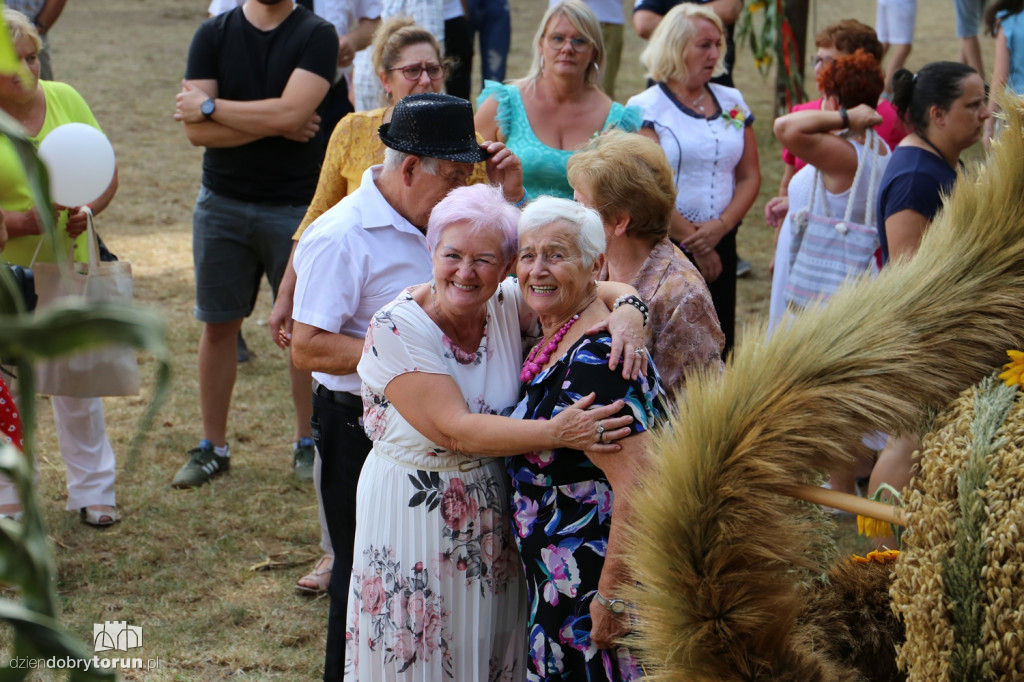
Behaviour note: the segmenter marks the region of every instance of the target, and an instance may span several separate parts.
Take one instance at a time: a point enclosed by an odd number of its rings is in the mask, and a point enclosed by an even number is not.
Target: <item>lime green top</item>
[[[85,101],[71,86],[60,82],[40,81],[46,104],[46,115],[40,131],[31,138],[36,146],[53,130],[63,124],[74,122],[84,123],[100,129],[99,125]],[[14,146],[6,136],[0,135],[0,207],[6,211],[23,212],[33,207],[26,176]],[[12,238],[7,243],[3,256],[9,263],[27,266],[31,263],[41,236],[33,235]],[[62,211],[58,218],[58,231],[60,247],[64,251],[70,246],[70,240],[64,228],[67,220],[66,211]],[[75,260],[88,260],[85,248],[85,233],[75,240]],[[37,260],[42,262],[55,260],[48,241],[44,241]]]

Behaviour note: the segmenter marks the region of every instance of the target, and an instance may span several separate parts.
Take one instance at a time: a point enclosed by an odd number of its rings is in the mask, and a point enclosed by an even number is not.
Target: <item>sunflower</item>
[[[1011,361],[1003,365],[1004,372],[999,374],[998,378],[1003,380],[1006,386],[1010,387],[1015,386],[1020,386],[1024,381],[1024,352],[1013,350],[1008,350],[1007,353]]]
[[[884,564],[896,561],[901,553],[897,550],[890,550],[877,550],[869,552],[866,557],[855,555],[851,556],[850,560],[855,563],[862,564],[867,564],[872,562]]]
[[[893,535],[892,526],[887,522],[864,516],[858,514],[857,521],[858,534],[868,537],[885,537]]]

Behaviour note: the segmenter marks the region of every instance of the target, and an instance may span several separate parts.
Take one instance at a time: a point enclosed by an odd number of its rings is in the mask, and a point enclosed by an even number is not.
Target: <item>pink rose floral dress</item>
[[[393,378],[409,371],[451,375],[474,413],[497,413],[517,402],[522,349],[519,325],[520,298],[514,281],[506,280],[488,304],[484,337],[475,355],[457,349],[407,292],[373,317],[358,370],[363,382],[364,428],[374,444],[360,475],[357,497],[357,524],[346,633],[346,680],[457,681],[519,681],[525,679],[525,591],[520,562],[511,532],[508,504],[510,489],[503,458],[468,457],[436,445],[417,432],[389,402],[383,390]]]

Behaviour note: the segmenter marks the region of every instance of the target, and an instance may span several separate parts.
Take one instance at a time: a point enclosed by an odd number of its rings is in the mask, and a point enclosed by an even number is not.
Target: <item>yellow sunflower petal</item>
[[[1021,385],[1024,380],[1024,367],[1015,366],[1007,369],[998,375],[998,378],[1003,380],[1006,386],[1011,387]]]
[[[1003,380],[1006,386],[1010,387],[1024,384],[1024,352],[1013,350],[1006,350],[1008,357],[1012,360],[1002,366],[1003,372],[996,376]]]
[[[892,535],[891,525],[886,522],[871,518],[858,515],[857,520],[858,530],[858,534],[868,537],[886,537]]]

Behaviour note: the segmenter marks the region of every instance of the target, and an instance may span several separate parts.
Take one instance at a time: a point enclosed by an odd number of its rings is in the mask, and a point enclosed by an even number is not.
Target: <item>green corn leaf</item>
[[[81,641],[64,631],[53,618],[40,614],[9,600],[0,600],[0,619],[12,624],[19,634],[19,644],[14,654],[19,657],[33,658],[68,657],[91,661],[92,658]],[[87,672],[82,665],[70,673],[69,679],[75,682],[107,681],[116,679],[116,675],[109,670],[89,668]],[[24,679],[26,671],[3,666],[0,670],[0,681]]]

